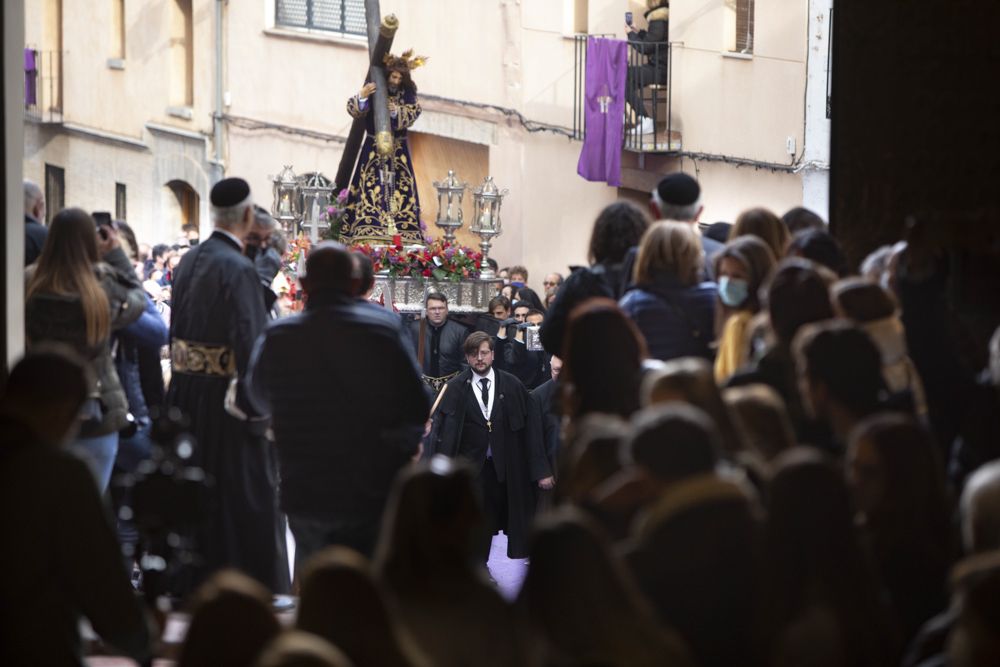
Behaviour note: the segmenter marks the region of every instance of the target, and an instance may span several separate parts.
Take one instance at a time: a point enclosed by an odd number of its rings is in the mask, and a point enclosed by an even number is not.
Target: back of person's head
[[[849,272],[847,259],[839,243],[830,233],[824,230],[809,229],[795,234],[788,243],[785,255],[805,258],[823,266],[834,272],[838,276],[846,276]]]
[[[727,243],[729,239],[729,234],[732,228],[732,223],[720,221],[709,225],[704,230],[702,234],[704,238],[709,238],[723,244]]]
[[[681,172],[675,172],[665,176],[658,182],[657,187],[651,192],[651,201],[661,220],[668,220],[688,223],[695,222],[702,211],[701,190],[699,183],[691,175]]]
[[[356,289],[356,296],[363,296],[373,289],[375,282],[375,275],[374,266],[371,259],[365,254],[360,252],[353,252],[352,255],[357,264],[359,276],[358,285]]]
[[[622,262],[629,249],[637,245],[649,224],[648,219],[641,209],[627,201],[618,201],[605,207],[595,220],[589,244],[588,258],[592,264],[601,263],[614,264]]]
[[[166,244],[160,243],[153,246],[151,252],[151,258],[155,260],[156,259],[161,258],[168,254],[171,250],[170,246]]]
[[[740,262],[747,276],[747,293],[746,300],[737,308],[755,313],[760,311],[760,288],[769,277],[776,264],[776,259],[769,247],[758,237],[751,235],[747,235],[733,239],[714,255],[715,276],[720,277],[724,258]]]
[[[741,428],[744,440],[752,451],[757,451],[767,460],[772,460],[782,452],[795,446],[796,442],[795,434],[783,399],[773,388],[765,384],[751,384],[722,390],[723,399],[734,413]]]
[[[473,473],[465,465],[439,455],[427,461],[402,471],[395,482],[387,504],[375,557],[375,569],[379,577],[395,590],[418,584],[434,575],[463,577],[471,574],[474,558],[474,543],[482,522],[482,510],[475,492]]]
[[[783,257],[789,237],[789,232],[783,221],[767,208],[752,208],[740,213],[730,231],[729,241],[747,235],[757,236],[767,244],[776,258]]]
[[[650,226],[640,243],[634,271],[634,280],[638,285],[651,284],[659,277],[670,276],[684,285],[693,285],[698,282],[700,271],[703,265],[703,251],[700,238],[691,225],[679,222],[658,222]]]
[[[624,665],[683,664],[673,661],[685,657],[685,650],[659,629],[652,611],[626,570],[614,554],[606,537],[585,515],[574,509],[561,509],[538,518],[532,537],[529,554],[531,564],[520,593],[518,603],[525,610],[531,629],[544,637],[551,664],[601,665]]]
[[[19,421],[27,427],[34,437],[45,443],[60,444],[70,439],[75,432],[77,424],[77,415],[84,401],[96,386],[90,367],[69,348],[58,344],[42,343],[31,347],[27,353],[12,369],[0,393],[0,415]]]
[[[849,657],[842,664],[885,664],[889,639],[875,575],[857,536],[848,486],[840,467],[813,448],[797,447],[782,453],[774,462],[774,473],[768,486],[767,521],[764,544],[765,585],[762,594],[766,617],[775,632],[799,621],[809,608],[823,607],[833,614],[840,629],[842,645],[829,647]]]
[[[414,664],[406,655],[380,589],[373,577],[368,563],[363,556],[346,547],[331,547],[319,553],[309,560],[303,570],[299,608],[296,625],[299,629],[322,637],[339,648],[357,665],[384,665],[388,667],[408,667]]]
[[[860,324],[878,321],[895,315],[897,309],[895,300],[891,294],[880,285],[865,278],[854,277],[843,279],[834,284],[831,290],[831,296],[834,307],[839,315]]]
[[[119,234],[119,241],[123,250],[132,262],[138,261],[138,242],[133,229],[123,220],[115,220],[114,225]]]
[[[23,181],[24,203],[24,209],[25,213],[34,217],[40,203],[44,204],[44,195],[40,187],[34,182],[25,178]]]
[[[377,663],[354,663],[337,647],[320,637],[309,633],[290,630],[284,632],[270,643],[253,665],[257,667],[352,667],[356,664],[360,665]]]
[[[647,406],[670,402],[683,402],[698,408],[706,413],[714,424],[721,437],[722,451],[728,456],[733,456],[747,449],[746,445],[737,427],[733,414],[723,400],[719,388],[715,381],[711,364],[704,359],[691,357],[666,361],[660,369],[649,372],[643,380],[641,391],[642,405]]]
[[[816,400],[817,392],[822,392],[826,400],[834,400],[857,417],[864,417],[878,410],[887,397],[887,390],[882,372],[881,353],[869,335],[858,327],[841,319],[804,325],[796,336],[793,345],[799,375],[807,381],[812,402]]]
[[[267,644],[280,633],[281,628],[271,609],[271,596],[264,586],[243,574],[235,571],[223,571],[214,575],[197,590],[192,603],[192,616],[178,662],[179,667],[210,667],[248,665],[255,662]]]
[[[770,279],[765,286],[767,306],[771,326],[779,344],[790,345],[796,333],[802,325],[832,318],[834,314],[830,299],[828,282],[813,263],[807,260],[794,258],[780,261]]]
[[[337,294],[351,296],[355,294],[359,271],[350,251],[340,243],[325,240],[310,251],[306,261],[305,275],[299,278],[308,295],[322,294]]]
[[[633,430],[627,448],[629,458],[659,481],[669,483],[712,472],[717,464],[722,445],[718,431],[707,414],[695,407],[680,403],[669,403],[645,408],[632,417]]]
[[[80,296],[86,327],[86,340],[89,345],[95,345],[107,338],[110,333],[110,306],[106,293],[94,274],[95,266],[100,260],[97,243],[97,230],[95,222],[89,213],[79,208],[69,208],[58,212],[51,221],[48,234],[35,270],[28,283],[26,293],[29,300],[33,295],[42,293],[71,294]]]
[[[902,414],[881,413],[864,420],[850,434],[848,449],[848,466],[854,482],[855,505],[877,530],[918,539],[923,535],[943,551],[948,549],[944,535],[948,522],[948,498],[943,467],[938,450],[930,433],[913,419]]]
[[[531,309],[540,311],[544,313],[546,311],[544,304],[538,295],[533,289],[526,287],[522,287],[518,289],[518,299],[521,304],[529,305]]]
[[[565,469],[561,469],[558,489],[561,496],[576,504],[589,497],[594,490],[622,469],[621,448],[630,433],[630,427],[621,417],[599,413],[585,415],[575,424],[570,438],[564,443]]]
[[[799,206],[788,210],[781,218],[788,230],[793,235],[801,231],[812,229],[821,230],[826,230],[826,223],[818,214],[807,208]]]
[[[255,216],[250,186],[244,179],[236,177],[230,177],[221,180],[211,187],[210,198],[212,219],[215,226],[233,233],[238,236],[242,233],[246,233],[253,224]]]
[[[645,342],[635,325],[611,299],[596,298],[585,301],[571,311],[562,348],[563,369],[560,379],[566,399],[565,408],[568,414],[575,417],[594,412],[602,412],[628,417],[639,407],[639,375],[643,359],[647,356]]]
[[[946,664],[956,667],[976,667],[1000,664],[1000,638],[996,630],[1000,625],[1000,551],[967,557],[955,567],[952,574],[953,602],[951,606],[956,616],[946,646]]]
[[[963,545],[966,551],[970,553],[1000,549],[1000,460],[995,460],[980,467],[967,480],[961,496],[960,504]]]

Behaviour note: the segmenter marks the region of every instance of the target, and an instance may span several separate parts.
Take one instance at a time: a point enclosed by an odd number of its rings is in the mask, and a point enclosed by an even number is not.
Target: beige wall
[[[505,233],[496,240],[495,255],[502,263],[524,262],[535,276],[584,261],[591,224],[601,208],[617,198],[616,188],[584,181],[575,174],[581,143],[550,133],[527,133],[517,122],[496,111],[436,101],[433,97],[515,109],[531,120],[563,127],[572,125],[573,61],[572,27],[583,11],[589,32],[624,36],[623,12],[631,8],[641,26],[644,2],[614,0],[497,0],[493,2],[381,0],[383,14],[394,12],[400,20],[394,51],[412,48],[431,60],[413,75],[424,98],[425,115],[414,129],[422,133],[475,143],[488,148],[490,175],[510,191],[503,208]],[[195,85],[190,121],[168,114],[171,72],[169,42],[171,0],[127,1],[125,70],[110,68],[112,4],[103,0],[64,0],[65,25],[98,25],[95,29],[67,31],[63,48],[70,53],[65,74],[66,122],[139,142],[140,147],[54,127],[29,127],[25,170],[40,177],[45,161],[67,168],[67,202],[93,208],[113,208],[114,179],[125,179],[129,192],[129,219],[155,241],[175,236],[170,203],[163,198],[163,184],[177,177],[188,182],[207,199],[214,93],[214,0],[193,0]],[[334,176],[344,144],[302,133],[345,137],[351,124],[344,104],[363,82],[368,55],[364,40],[274,27],[274,0],[243,0],[225,3],[224,82],[230,116],[284,127],[247,129],[242,121],[227,124],[223,152],[226,174],[247,177],[260,203],[270,205],[271,177],[290,163],[298,173],[318,171]],[[684,150],[790,164],[785,140],[792,136],[799,151],[803,142],[807,0],[757,2],[755,52],[749,60],[724,56],[723,4],[712,0],[673,0],[672,8],[674,119],[681,130]],[[706,217],[731,220],[744,207],[761,204],[780,210],[801,202],[802,177],[702,161],[697,164],[706,192]],[[45,48],[47,10],[56,0],[28,3],[27,41]],[[437,212],[433,193],[424,193],[424,220],[431,224]],[[190,133],[184,136],[151,130],[150,123]]]

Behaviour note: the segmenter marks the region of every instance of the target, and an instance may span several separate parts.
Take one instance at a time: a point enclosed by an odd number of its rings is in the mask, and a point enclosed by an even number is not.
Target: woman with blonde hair
[[[746,365],[750,359],[752,327],[751,320],[761,309],[759,294],[761,286],[769,276],[776,263],[775,256],[768,246],[756,236],[748,235],[731,240],[716,257],[714,264],[718,287],[718,303],[716,315],[716,325],[720,330],[718,334],[718,346],[714,368],[715,378],[721,385],[735,372]]]
[[[703,251],[700,238],[688,223],[660,222],[650,227],[640,242],[634,274],[635,286],[622,297],[620,304],[622,309],[636,325],[645,338],[651,358],[666,360],[687,356],[695,356],[710,360],[714,357],[710,347],[713,335],[716,284],[711,282],[699,282],[699,272],[703,264]]]
[[[128,423],[128,403],[115,369],[111,353],[111,333],[137,320],[144,312],[146,296],[112,225],[97,226],[92,216],[79,208],[63,209],[53,217],[41,256],[26,272],[25,326],[29,346],[45,341],[66,343],[92,365],[99,384],[85,406],[85,420],[80,429],[80,435],[69,447],[92,463],[102,493],[107,488],[118,445],[118,431]]]
[[[756,236],[766,243],[771,250],[775,258],[781,258],[785,256],[785,251],[790,238],[790,234],[786,225],[778,216],[766,208],[758,207],[743,211],[737,218],[729,234],[729,242],[740,237],[750,235]]]

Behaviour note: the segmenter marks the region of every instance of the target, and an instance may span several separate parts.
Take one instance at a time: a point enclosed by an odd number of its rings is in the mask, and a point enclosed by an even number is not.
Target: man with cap
[[[270,446],[264,436],[266,418],[257,412],[249,399],[246,378],[251,351],[267,320],[259,276],[252,261],[244,255],[244,242],[254,223],[254,209],[249,184],[240,178],[226,178],[215,185],[211,192],[211,210],[215,229],[211,236],[185,254],[174,275],[171,327],[172,377],[166,403],[181,410],[189,419],[196,442],[191,461],[214,480],[210,493],[211,500],[196,534],[201,565],[193,583],[224,566],[240,569],[280,594],[289,586],[283,535],[279,536],[274,463]]]
[[[723,248],[724,244],[701,234],[697,223],[704,208],[701,199],[701,187],[694,178],[684,172],[676,172],[664,176],[652,192],[649,203],[650,215],[654,221],[664,220],[688,223],[692,225],[701,238],[704,256],[703,280],[714,280],[713,257]],[[626,275],[631,277],[637,253],[637,247],[630,249],[624,261]]]

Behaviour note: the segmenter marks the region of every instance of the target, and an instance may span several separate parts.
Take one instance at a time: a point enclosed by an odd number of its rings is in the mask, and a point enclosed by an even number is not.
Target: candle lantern
[[[462,203],[468,184],[459,181],[453,170],[449,170],[445,180],[440,182],[436,181],[432,183],[438,194],[438,213],[435,224],[444,231],[444,239],[449,242],[455,242],[455,231],[463,225],[463,214]]]
[[[490,280],[495,278],[495,273],[487,264],[488,253],[492,242],[492,238],[501,234],[502,230],[500,211],[503,197],[509,193],[507,189],[500,190],[496,185],[491,176],[487,176],[482,185],[473,191],[474,207],[474,218],[469,230],[480,236],[482,240],[480,244],[483,253],[480,275],[481,279]]]
[[[302,227],[303,230],[308,230],[312,243],[318,242],[321,233],[330,228],[330,222],[327,216],[327,210],[332,202],[334,187],[333,183],[320,172],[305,175],[300,179]]]
[[[272,215],[282,226],[283,230],[290,236],[296,234],[296,226],[301,218],[300,201],[300,188],[299,181],[290,165],[285,165],[279,175],[273,178],[273,192]]]

